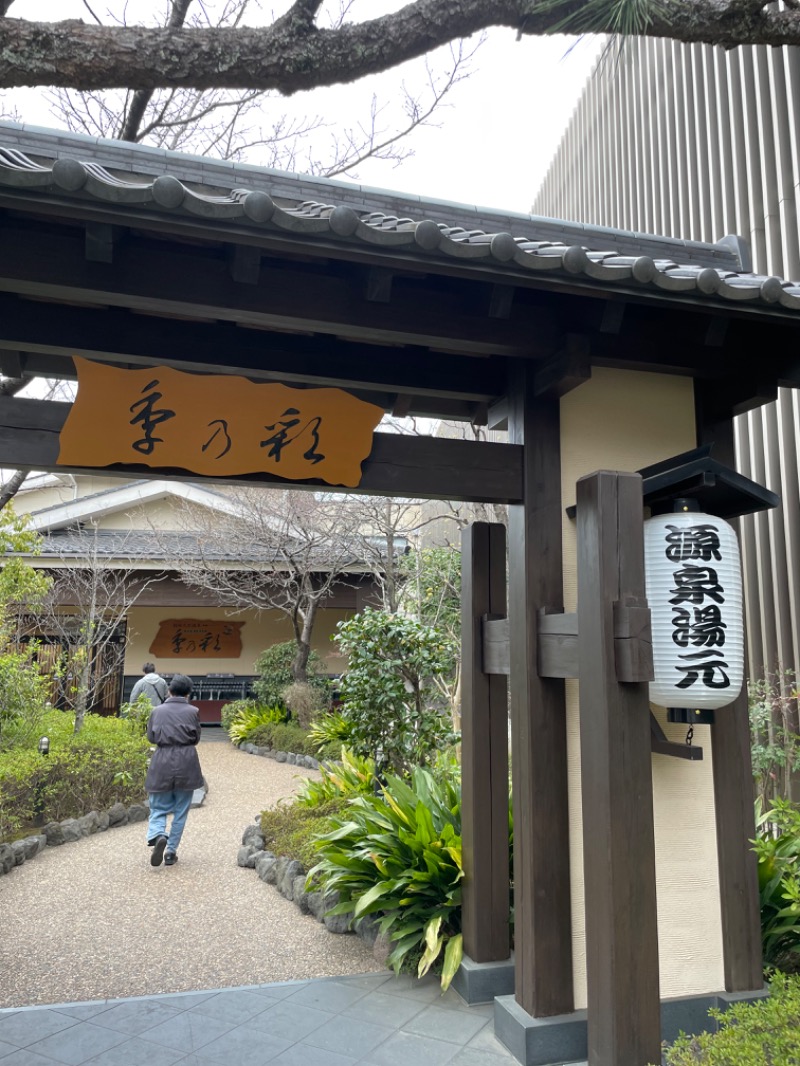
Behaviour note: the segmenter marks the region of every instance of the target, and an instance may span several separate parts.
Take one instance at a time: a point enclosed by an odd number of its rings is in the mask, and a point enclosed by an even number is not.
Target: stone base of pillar
[[[581,1009],[569,1014],[545,1018],[533,1018],[518,1005],[512,994],[495,998],[494,1024],[495,1035],[524,1066],[560,1066],[567,1063],[585,1063],[588,1055],[587,1032],[587,1012]],[[766,988],[742,993],[722,992],[665,1000],[661,1004],[662,1039],[672,1042],[681,1032],[694,1033],[717,1030],[717,1023],[707,1015],[710,1008],[726,1009],[735,1003],[760,999],[768,995]]]
[[[512,956],[506,960],[478,963],[465,955],[460,966],[453,979],[452,986],[467,1004],[474,1005],[492,1002],[498,996],[513,996],[515,985],[514,960]]]

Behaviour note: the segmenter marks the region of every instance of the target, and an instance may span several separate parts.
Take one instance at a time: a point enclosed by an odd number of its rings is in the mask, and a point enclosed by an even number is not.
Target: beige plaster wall
[[[126,653],[124,670],[126,674],[138,674],[143,663],[152,659],[158,669],[168,673],[177,672],[200,676],[210,673],[232,673],[240,675],[254,674],[254,661],[262,651],[273,644],[293,639],[290,625],[287,619],[276,611],[261,612],[260,616],[235,615],[219,607],[134,607],[129,614],[129,630],[130,640]],[[154,658],[149,649],[161,621],[178,618],[220,619],[227,618],[244,623],[241,631],[242,641],[242,655],[238,658]],[[323,608],[315,621],[313,647],[325,661],[325,673],[340,673],[344,667],[344,662],[330,638],[335,630],[336,623],[350,616],[351,612]]]
[[[709,727],[696,727],[695,742],[704,748],[704,759],[700,763],[653,755],[653,777],[661,987],[662,998],[715,991],[724,987],[721,929]],[[682,377],[596,368],[591,379],[562,399],[562,489],[565,507],[575,502],[576,479],[599,469],[632,471],[696,446],[692,381]],[[567,682],[568,746],[574,978],[576,1007],[586,1006],[586,977],[580,762],[577,682]],[[565,610],[576,611],[576,524],[565,516],[563,529]],[[655,711],[670,739],[684,739],[685,727],[665,725],[663,710]]]

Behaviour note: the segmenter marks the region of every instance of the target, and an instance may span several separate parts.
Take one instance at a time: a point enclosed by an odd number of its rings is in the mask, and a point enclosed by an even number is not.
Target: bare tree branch
[[[141,140],[139,133],[148,106],[155,90],[139,90],[134,93],[126,110],[124,121],[119,135],[119,139],[130,142],[135,142]],[[166,28],[173,31],[180,29],[184,24],[190,7],[193,0],[174,0]]]
[[[75,20],[47,24],[7,18],[0,21],[0,87],[51,85],[88,90],[115,88],[146,90],[165,88],[275,90],[285,95],[329,85],[353,82],[369,74],[380,73],[445,44],[494,26],[514,29],[521,37],[560,33],[629,33],[732,47],[742,44],[787,45],[800,43],[800,12],[775,5],[764,8],[761,0],[652,0],[646,5],[619,0],[587,5],[584,0],[415,0],[395,12],[364,22],[346,22],[334,29],[319,28],[311,19],[320,6],[316,0],[298,0],[289,13],[265,27],[185,27],[181,29],[87,25]],[[631,22],[630,11],[644,11],[643,18]]]
[[[102,25],[102,21],[95,13],[87,0],[82,0],[84,6],[93,18],[98,25]],[[13,2],[13,0],[9,0],[9,2]]]
[[[5,482],[0,485],[0,511],[13,499],[28,476],[29,471],[18,470]]]
[[[337,587],[351,583],[351,574],[363,572],[353,535],[354,521],[340,500],[333,503],[319,500],[312,494],[293,490],[240,490],[229,495],[238,508],[238,516],[226,517],[187,506],[181,521],[196,548],[188,548],[170,564],[187,586],[211,593],[217,602],[234,610],[273,610],[285,615],[291,625],[297,649],[293,670],[296,681],[305,681],[314,624],[318,613]]]

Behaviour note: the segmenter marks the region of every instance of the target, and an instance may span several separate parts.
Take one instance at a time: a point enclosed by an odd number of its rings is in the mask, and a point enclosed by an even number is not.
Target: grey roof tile
[[[416,258],[446,257],[483,262],[501,274],[508,266],[528,272],[562,272],[612,286],[629,280],[655,291],[688,293],[701,300],[753,301],[795,312],[800,310],[800,287],[785,282],[779,289],[773,279],[739,271],[739,241],[726,238],[716,245],[514,213],[401,194],[335,180],[294,175],[259,167],[79,135],[5,123],[0,124],[0,186],[45,196],[51,186],[62,196],[116,203],[135,215],[138,205],[179,217],[202,217],[223,225],[287,232],[301,238],[324,237],[331,240],[405,250]],[[269,191],[275,209],[251,212],[247,204],[247,191]],[[44,162],[38,166],[22,149]]]

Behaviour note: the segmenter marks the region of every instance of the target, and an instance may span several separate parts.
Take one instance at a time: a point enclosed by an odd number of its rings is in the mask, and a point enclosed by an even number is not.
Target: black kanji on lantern
[[[678,656],[681,662],[674,667],[681,676],[675,687],[686,690],[698,683],[711,690],[730,687],[729,667],[720,648],[725,644],[727,626],[722,619],[721,605],[725,604],[725,593],[716,568],[688,563],[673,572],[674,585],[669,602],[673,609],[673,642],[680,648],[696,648],[700,651],[688,651]],[[665,540],[665,556],[672,563],[693,560],[703,563],[722,560],[718,528],[709,522],[686,527],[668,525]]]

